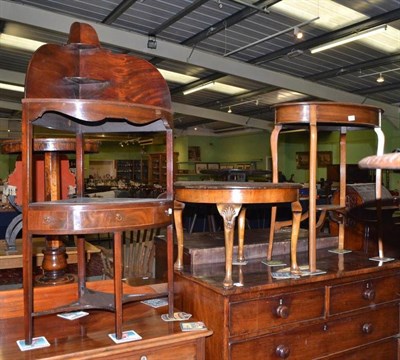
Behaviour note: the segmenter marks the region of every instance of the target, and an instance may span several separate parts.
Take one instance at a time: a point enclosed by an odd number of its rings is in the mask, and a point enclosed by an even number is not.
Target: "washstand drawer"
[[[285,359],[308,360],[325,356],[331,354],[371,343],[396,335],[399,331],[399,313],[398,306],[393,306],[386,307],[365,313],[336,320],[329,321],[315,325],[304,326],[291,330],[271,335],[267,335],[250,340],[230,344],[231,360],[277,359]]]
[[[353,282],[335,286],[328,287],[329,299],[329,307],[328,311],[330,315],[338,314],[344,312],[352,311],[373,305],[392,301],[397,299],[400,300],[400,274],[391,276],[373,278],[368,280]]]
[[[325,292],[324,288],[318,288],[313,290],[281,294],[278,296],[261,298],[256,300],[243,301],[230,304],[229,325],[230,335],[235,336],[250,333],[264,331],[286,324],[324,317],[325,305],[324,296]]]

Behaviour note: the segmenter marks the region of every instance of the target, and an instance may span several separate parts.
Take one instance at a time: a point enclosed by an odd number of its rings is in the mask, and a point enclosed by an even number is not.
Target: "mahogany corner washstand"
[[[316,271],[316,217],[317,209],[316,204],[317,194],[316,186],[317,158],[317,129],[340,131],[340,198],[338,206],[327,205],[329,211],[344,209],[346,205],[346,138],[348,130],[367,129],[374,129],[378,139],[377,154],[383,154],[384,135],[381,129],[381,116],[383,112],[380,108],[371,106],[347,103],[321,102],[302,102],[300,103],[288,103],[277,105],[275,109],[275,125],[271,135],[271,146],[273,174],[273,182],[278,182],[278,137],[282,129],[300,129],[308,128],[310,133],[309,156],[309,264],[311,273]],[[344,250],[344,225],[343,220],[339,225],[338,252]],[[381,179],[381,170],[376,170],[376,188],[380,187]],[[276,208],[272,208],[271,223],[275,223]],[[383,258],[383,249],[380,245],[379,257]]]
[[[240,212],[243,204],[264,204],[291,203],[293,218],[293,225],[291,239],[291,271],[296,272],[298,268],[296,257],[297,243],[300,224],[301,210],[301,206],[299,200],[299,194],[300,184],[290,183],[246,182],[204,181],[183,181],[174,183],[175,199],[175,208],[174,215],[178,246],[178,250],[177,259],[175,263],[175,269],[179,270],[183,270],[183,237],[182,214],[185,203],[195,203],[216,204],[218,211],[223,219],[224,225],[225,247],[225,278],[222,285],[226,288],[233,288],[232,271],[233,243],[235,223],[236,218],[239,214],[238,235],[239,242],[238,253],[238,262],[242,262],[244,258],[243,244],[244,240],[244,227],[245,211]]]
[[[25,97],[22,101],[22,161],[25,180],[22,188],[23,234],[23,270],[25,342],[31,344],[33,332],[33,317],[50,313],[96,308],[115,311],[115,331],[118,338],[122,337],[122,304],[127,301],[143,299],[151,295],[128,297],[123,295],[121,257],[122,231],[154,227],[166,227],[168,248],[168,291],[160,296],[169,295],[169,314],[173,312],[172,216],[173,201],[172,180],[173,145],[171,100],[167,84],[156,68],[146,61],[129,55],[114,54],[101,48],[96,32],[88,24],[74,23],[71,27],[68,43],[63,46],[47,44],[39,48],[33,55],[28,68],[25,83]],[[84,145],[87,134],[139,132],[164,132],[166,137],[167,179],[166,194],[163,199],[134,199],[130,198],[98,199],[84,197]],[[35,311],[32,278],[32,235],[73,235],[77,237],[78,259],[78,289],[79,297],[76,302],[47,311]],[[64,200],[34,202],[33,197],[33,140],[38,128],[55,129],[61,132],[75,135],[76,176],[77,194],[75,198]],[[88,290],[85,283],[84,234],[114,233],[114,294],[107,294]]]

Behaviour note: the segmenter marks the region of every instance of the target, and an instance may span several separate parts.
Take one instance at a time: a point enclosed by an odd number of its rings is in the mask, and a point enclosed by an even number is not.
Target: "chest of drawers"
[[[182,308],[207,322],[214,334],[206,340],[206,359],[252,360],[259,359],[399,359],[398,340],[396,336],[399,332],[400,274],[400,262],[387,263],[382,265],[368,260],[364,255],[353,253],[339,256],[324,251],[317,256],[320,261],[318,267],[326,271],[326,274],[298,279],[274,280],[270,275],[272,270],[258,261],[250,262],[245,266],[234,268],[233,277],[240,278],[241,286],[229,291],[219,286],[220,264],[193,268],[189,271],[176,274],[176,289],[182,301]]]

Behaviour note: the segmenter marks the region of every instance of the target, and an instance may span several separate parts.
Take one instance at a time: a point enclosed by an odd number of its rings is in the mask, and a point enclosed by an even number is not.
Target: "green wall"
[[[174,136],[174,151],[179,153],[178,163],[188,162],[188,146],[199,146],[201,150],[201,162],[255,162],[258,169],[266,169],[267,160],[271,155],[269,142],[271,133],[264,131],[221,137],[207,136]],[[296,169],[296,152],[308,151],[309,143],[309,133],[304,131],[281,134],[279,138],[279,169],[289,179],[292,173],[296,182],[308,182],[308,170]],[[147,154],[164,151],[164,144],[142,146],[134,145],[121,147],[119,143],[104,141],[101,145],[101,149],[99,153],[86,156],[85,163],[85,170],[88,170],[89,160],[134,159],[147,158]],[[361,130],[357,131],[349,131],[347,135],[347,163],[356,164],[361,158],[375,154],[377,142],[375,132],[370,130]],[[318,151],[331,151],[333,156],[333,164],[339,164],[339,132],[318,132]],[[382,127],[386,137],[385,152],[390,152],[400,147],[400,131],[389,122],[384,121]],[[5,179],[13,171],[16,156],[0,154],[0,178]],[[391,189],[400,189],[400,173],[383,171],[383,183]],[[326,168],[317,168],[317,179],[327,177]],[[180,164],[181,169],[186,167]]]

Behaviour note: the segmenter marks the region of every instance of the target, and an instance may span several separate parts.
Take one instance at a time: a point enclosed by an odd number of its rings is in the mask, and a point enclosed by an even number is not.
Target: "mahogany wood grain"
[[[316,272],[316,253],[317,221],[316,216],[317,210],[316,206],[317,192],[316,188],[317,154],[318,129],[340,131],[340,202],[338,206],[341,210],[345,207],[346,189],[346,134],[348,130],[360,128],[373,129],[377,135],[378,141],[377,154],[383,151],[384,135],[381,129],[381,116],[384,111],[374,106],[346,103],[322,102],[300,102],[280,104],[275,107],[275,126],[272,132],[270,141],[272,158],[273,182],[278,182],[278,138],[282,129],[289,129],[308,128],[310,133],[309,154],[309,237],[309,265],[312,272]],[[344,250],[344,223],[339,223],[339,250]],[[376,184],[381,184],[381,173],[379,169],[376,173]],[[271,223],[275,224],[276,209],[272,208]],[[383,258],[383,248],[380,240],[379,245],[379,256]]]
[[[175,220],[178,245],[178,253],[175,268],[179,270],[183,268],[183,234],[182,221],[183,203],[208,203],[216,204],[219,213],[223,219],[224,225],[225,247],[226,254],[225,259],[225,277],[223,281],[223,287],[228,288],[233,287],[232,272],[233,242],[235,223],[237,217],[239,217],[239,259],[243,262],[244,226],[243,215],[238,216],[240,212],[243,204],[278,203],[291,203],[293,216],[293,224],[291,242],[291,271],[297,273],[299,270],[297,263],[297,245],[301,214],[301,206],[299,200],[299,194],[300,184],[290,183],[283,183],[279,184],[267,182],[236,182],[214,181],[181,181],[174,184],[175,197],[176,205],[179,201],[181,204],[175,207],[174,216]],[[268,252],[269,261],[272,254],[272,247]]]
[[[39,48],[33,55],[29,64],[25,81],[25,97],[22,101],[22,154],[23,172],[26,180],[23,187],[23,210],[24,276],[23,285],[25,292],[24,302],[25,339],[29,345],[33,335],[33,310],[34,304],[32,280],[32,238],[34,234],[53,235],[78,235],[78,294],[94,299],[90,292],[86,291],[83,234],[109,232],[114,232],[114,251],[118,254],[121,249],[121,233],[125,230],[163,225],[167,227],[169,281],[168,290],[169,311],[171,316],[173,311],[172,209],[173,199],[173,147],[171,98],[167,83],[157,69],[148,61],[124,54],[114,54],[102,48],[94,28],[90,25],[75,22],[71,26],[67,45],[47,44]],[[166,133],[166,197],[159,201],[131,201],[101,202],[83,199],[85,137],[92,133],[138,132],[152,131]],[[34,148],[33,141],[37,127],[52,128],[75,136],[77,199],[70,201],[48,201],[35,203],[33,198],[32,165]],[[101,308],[115,309],[115,331],[119,339],[122,335],[122,286],[118,283],[121,278],[121,259],[117,256],[114,262],[114,297],[111,308],[108,303]],[[72,308],[85,305],[87,298],[79,300]],[[44,315],[36,312],[35,316]]]
[[[204,338],[212,334],[211,330],[195,332],[181,332],[178,322],[162,322],[160,315],[169,312],[166,306],[156,309],[140,303],[129,304],[124,307],[124,330],[132,329],[142,336],[142,340],[121,344],[114,344],[107,334],[114,333],[114,318],[111,313],[97,310],[92,310],[88,316],[72,321],[62,319],[54,315],[39,317],[35,322],[35,331],[41,336],[45,336],[52,346],[46,348],[23,352],[18,349],[16,341],[24,338],[22,311],[22,290],[17,290],[0,292],[0,303],[12,304],[13,299],[19,299],[20,309],[18,313],[10,311],[3,307],[6,313],[0,320],[0,358],[5,359],[99,359],[122,359],[126,358],[139,359],[144,355],[151,359],[166,360],[181,359],[204,360]],[[62,295],[67,298],[76,297],[76,290],[70,285],[61,285],[60,287],[48,289],[51,295],[58,295],[59,301]],[[114,291],[112,281],[91,282],[90,287],[97,290]],[[52,306],[49,299],[49,294],[42,289],[38,289],[37,298],[39,303],[47,303],[47,306]],[[140,290],[151,292],[158,291],[157,287],[142,286]],[[139,290],[125,285],[126,292],[135,293]],[[159,287],[166,288],[167,284],[160,284]]]
[[[400,260],[383,264],[371,261],[363,253],[355,252],[344,255],[333,254],[324,249],[317,252],[318,268],[324,270],[325,274],[303,277],[296,279],[279,280],[272,278],[272,272],[277,270],[266,266],[259,260],[250,260],[247,265],[233,267],[233,280],[241,279],[242,286],[229,289],[221,288],[220,283],[224,275],[224,263],[195,265],[176,272],[176,294],[182,298],[182,309],[202,318],[214,331],[213,336],[206,340],[206,359],[234,360],[239,359],[261,359],[266,360],[283,358],[289,353],[289,358],[300,359],[329,358],[340,353],[343,358],[359,349],[371,359],[381,359],[380,347],[373,344],[380,343],[390,350],[389,355],[384,354],[382,359],[399,359],[396,335],[400,333],[399,322],[400,282]],[[307,263],[308,253],[299,253],[299,264]],[[279,259],[288,262],[288,254]],[[372,289],[373,293],[366,291]]]

